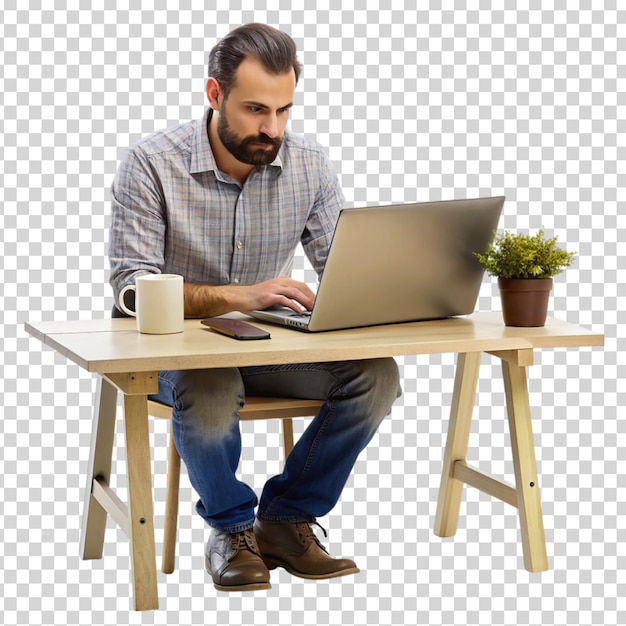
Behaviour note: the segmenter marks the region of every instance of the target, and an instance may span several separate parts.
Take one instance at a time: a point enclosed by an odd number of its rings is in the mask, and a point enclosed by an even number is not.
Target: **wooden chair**
[[[323,402],[318,400],[307,400],[292,398],[254,397],[248,397],[240,415],[241,421],[259,420],[277,418],[282,420],[282,431],[284,458],[286,459],[294,446],[293,433],[293,418],[311,416],[316,414]],[[170,428],[167,480],[165,520],[164,528],[162,560],[161,570],[165,573],[173,573],[175,566],[175,560],[179,495],[180,469],[181,460],[175,445],[171,427]],[[173,409],[167,405],[154,401],[148,400],[148,414],[158,418],[171,419]]]

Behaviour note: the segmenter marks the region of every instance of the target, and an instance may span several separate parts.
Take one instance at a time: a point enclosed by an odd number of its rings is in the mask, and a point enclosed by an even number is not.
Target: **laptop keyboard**
[[[290,318],[301,319],[305,320],[310,319],[311,315],[311,313],[310,312],[304,313],[298,313],[294,312],[289,315]]]

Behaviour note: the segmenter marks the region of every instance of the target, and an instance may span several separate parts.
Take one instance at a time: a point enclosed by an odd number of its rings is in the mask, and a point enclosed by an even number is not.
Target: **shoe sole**
[[[263,560],[268,570],[272,570],[281,567],[291,574],[297,577],[310,580],[317,580],[330,579],[359,573],[360,569],[356,567],[323,574],[309,574],[296,570],[286,563],[278,560],[263,557]]]
[[[215,589],[225,592],[240,592],[253,591],[266,590],[271,589],[271,583],[255,583],[246,585],[230,586],[225,586],[214,583]]]

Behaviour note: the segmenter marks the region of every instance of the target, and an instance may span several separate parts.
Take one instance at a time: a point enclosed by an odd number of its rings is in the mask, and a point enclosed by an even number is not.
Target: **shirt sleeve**
[[[111,188],[112,203],[109,252],[111,270],[110,279],[116,303],[121,289],[128,284],[133,284],[138,275],[149,273],[160,273],[164,263],[164,240],[166,225],[164,199],[160,189],[159,178],[144,152],[139,147],[132,148],[121,162]]]
[[[301,240],[306,256],[320,279],[322,275],[339,214],[344,205],[345,201],[338,178],[328,157],[320,150],[318,155],[319,179],[319,185],[311,211]]]

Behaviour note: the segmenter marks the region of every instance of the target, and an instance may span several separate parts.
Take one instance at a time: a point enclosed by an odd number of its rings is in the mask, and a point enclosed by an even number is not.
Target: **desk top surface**
[[[28,333],[90,372],[111,373],[242,366],[357,359],[404,355],[488,351],[525,350],[540,348],[603,346],[604,335],[550,317],[544,327],[534,328],[507,327],[503,324],[500,312],[475,314],[465,317],[309,334],[286,328],[253,322],[271,333],[271,340],[239,341],[217,334],[201,324],[199,320],[186,320],[184,333],[168,335],[146,335],[137,332],[133,318],[26,323],[25,328]]]

